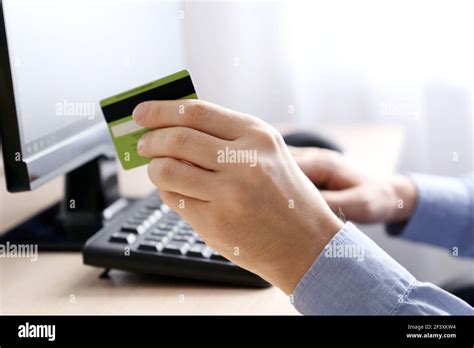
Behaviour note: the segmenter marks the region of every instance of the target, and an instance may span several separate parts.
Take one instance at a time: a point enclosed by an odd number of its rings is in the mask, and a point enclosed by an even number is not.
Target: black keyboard
[[[237,266],[208,246],[204,242],[189,224],[160,200],[158,194],[155,192],[146,198],[134,202],[114,217],[105,223],[104,227],[86,242],[83,251],[83,258],[84,264],[109,269],[117,269],[141,273],[154,274],[177,277],[236,284],[255,287],[269,287],[268,283],[258,276]]]

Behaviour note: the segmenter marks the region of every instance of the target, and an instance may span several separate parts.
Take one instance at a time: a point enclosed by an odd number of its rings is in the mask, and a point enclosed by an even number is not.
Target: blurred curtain
[[[365,0],[351,1],[334,1],[291,2],[289,14],[292,61],[296,67],[295,71],[298,102],[304,120],[313,122],[315,116],[319,120],[352,122],[365,121],[400,124],[405,127],[407,136],[402,164],[405,169],[453,175],[472,170],[473,120],[474,45],[470,44],[474,30],[474,3],[470,1],[369,1]]]
[[[404,126],[407,135],[402,165],[406,169],[453,175],[472,170],[474,51],[472,36],[474,32],[474,5],[473,1],[367,0],[353,0],[309,1],[289,0],[285,1],[185,1],[180,15],[183,22],[189,67],[199,83],[201,97],[226,106],[254,114],[270,122],[287,121],[303,125],[321,122],[362,122],[395,123]]]

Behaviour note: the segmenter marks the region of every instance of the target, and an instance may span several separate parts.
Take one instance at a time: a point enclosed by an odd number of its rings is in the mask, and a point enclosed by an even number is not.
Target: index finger
[[[134,121],[141,126],[147,128],[158,128],[180,126],[192,128],[225,140],[234,140],[243,136],[248,126],[255,124],[254,118],[248,115],[227,109],[208,102],[192,99],[180,99],[182,100],[159,101],[149,101],[141,103],[134,109],[133,114]]]

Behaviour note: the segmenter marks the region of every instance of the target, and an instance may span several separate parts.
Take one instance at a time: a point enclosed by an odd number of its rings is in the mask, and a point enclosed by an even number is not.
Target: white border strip
[[[140,130],[144,128],[139,125],[132,120],[125,122],[111,127],[112,133],[115,137],[119,137]]]

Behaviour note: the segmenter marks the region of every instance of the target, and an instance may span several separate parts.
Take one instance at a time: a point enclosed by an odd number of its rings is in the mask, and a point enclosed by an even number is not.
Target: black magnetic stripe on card
[[[102,107],[102,110],[106,120],[109,123],[131,115],[136,105],[142,102],[152,100],[174,100],[182,98],[194,93],[196,93],[193,85],[190,76],[185,77],[180,79],[144,92],[130,97],[109,105]]]

